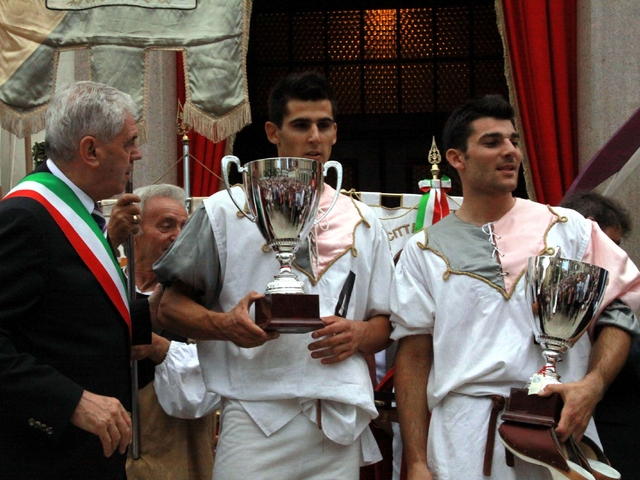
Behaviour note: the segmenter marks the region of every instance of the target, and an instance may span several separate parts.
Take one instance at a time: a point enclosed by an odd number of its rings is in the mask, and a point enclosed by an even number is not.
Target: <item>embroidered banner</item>
[[[358,199],[372,208],[380,220],[388,235],[391,249],[394,256],[400,252],[410,237],[413,236],[419,204],[422,198],[421,194],[388,194],[377,192],[349,192],[343,191],[343,193],[354,195]],[[451,197],[447,196],[450,211],[457,210],[462,203],[462,197]],[[392,208],[383,206],[383,197],[395,197],[400,205]],[[431,219],[427,220],[425,217],[424,227],[431,225]]]
[[[184,109],[185,121],[193,126],[194,130],[215,142],[220,141],[237,132],[251,121],[246,76],[246,53],[248,46],[251,0],[197,0],[193,9],[185,10],[118,5],[98,8],[78,9],[72,6],[105,3],[112,0],[49,0],[65,6],[65,10],[48,10],[43,0],[0,0],[0,125],[21,138],[42,130],[47,105],[54,90],[59,51],[63,49],[89,49],[92,80],[113,86],[131,95],[140,109],[138,119],[140,140],[145,141],[146,124],[145,99],[154,92],[148,80],[146,59],[151,49],[183,51],[187,89]],[[149,0],[156,6],[170,0]],[[128,3],[143,4],[147,0],[128,0]],[[179,0],[192,4],[195,0]]]
[[[79,10],[104,6],[115,6],[119,5],[149,8],[187,9],[192,9],[196,8],[196,0],[47,0],[46,4],[48,9],[61,10]]]

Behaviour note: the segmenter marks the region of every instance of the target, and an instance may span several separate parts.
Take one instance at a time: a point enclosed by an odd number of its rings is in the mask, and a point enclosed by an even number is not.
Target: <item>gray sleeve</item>
[[[213,231],[207,213],[202,204],[191,217],[179,235],[171,246],[153,266],[159,281],[165,287],[178,280],[192,289],[199,303],[210,309],[213,307],[221,289],[221,277],[219,256]]]
[[[631,309],[626,304],[619,300],[617,298],[605,308],[596,321],[596,328],[602,327],[606,325],[616,326],[626,331],[637,340],[640,336],[640,326],[638,320]]]

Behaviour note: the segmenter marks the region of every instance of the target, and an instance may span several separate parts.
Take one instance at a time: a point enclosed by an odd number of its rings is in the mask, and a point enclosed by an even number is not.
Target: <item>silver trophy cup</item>
[[[599,308],[605,292],[608,276],[608,271],[600,267],[580,261],[560,258],[559,253],[555,256],[538,256],[529,258],[526,276],[526,290],[527,298],[534,307],[532,316],[535,339],[542,345],[545,364],[539,373],[533,377],[532,382],[540,381],[539,389],[543,389],[546,384],[561,383],[556,368],[557,362],[561,361],[563,353],[573,346],[589,326]]]
[[[307,237],[312,227],[324,219],[333,207],[338,197],[342,180],[342,167],[337,161],[328,161],[324,165],[319,161],[302,158],[279,157],[256,160],[241,166],[238,158],[234,156],[224,156],[221,166],[226,189],[238,210],[257,226],[268,246],[273,249],[280,264],[280,271],[266,287],[266,302],[258,302],[256,306],[256,322],[268,330],[277,330],[282,332],[299,333],[323,326],[319,316],[319,303],[316,295],[305,295],[303,286],[292,269],[296,251]],[[325,176],[331,167],[337,171],[336,193],[328,210],[316,219]],[[235,164],[242,176],[249,213],[238,204],[231,193],[228,176],[229,164]],[[291,297],[291,293],[313,298]]]

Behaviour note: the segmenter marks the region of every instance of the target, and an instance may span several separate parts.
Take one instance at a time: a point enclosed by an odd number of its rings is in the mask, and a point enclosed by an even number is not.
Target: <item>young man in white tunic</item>
[[[282,479],[357,479],[360,466],[381,459],[368,424],[377,414],[373,401],[372,386],[363,353],[374,353],[388,346],[391,329],[388,317],[393,264],[386,234],[370,208],[342,194],[329,214],[312,233],[313,238],[296,253],[297,277],[304,281],[306,293],[318,293],[324,328],[308,334],[270,334],[255,325],[250,309],[279,269],[274,253],[268,248],[257,227],[238,213],[227,192],[220,192],[205,200],[166,255],[154,267],[166,287],[161,306],[163,327],[198,340],[198,353],[207,390],[222,396],[221,430],[214,468],[215,479],[277,478]],[[286,76],[273,90],[269,100],[270,120],[265,127],[269,141],[277,146],[279,156],[300,157],[327,162],[336,139],[335,107],[326,78],[313,72]],[[341,295],[354,279],[344,317],[336,316]],[[335,191],[325,183],[319,208],[326,212]],[[245,201],[241,187],[232,190],[239,205]]]
[[[395,385],[409,479],[482,479],[485,448],[493,450],[491,479],[550,478],[547,469],[516,459],[515,469],[506,465],[504,449],[496,434],[494,444],[486,446],[492,401],[490,395],[508,396],[511,387],[522,388],[543,364],[540,345],[534,344],[524,286],[524,273],[528,257],[553,252],[560,246],[562,256],[600,265],[610,270],[610,280],[593,340],[585,334],[557,367],[564,384],[547,386],[542,395],[558,392],[565,403],[556,432],[562,442],[572,435],[579,440],[585,434],[598,441],[591,419],[595,406],[626,359],[632,335],[638,333],[638,323],[633,313],[640,305],[640,277],[634,264],[595,224],[571,210],[547,206],[513,197],[522,157],[511,106],[499,96],[489,96],[468,103],[452,114],[443,134],[447,160],[460,174],[464,197],[461,208],[438,223],[416,234],[405,248],[397,266],[392,299],[393,338],[400,340],[396,361]]]

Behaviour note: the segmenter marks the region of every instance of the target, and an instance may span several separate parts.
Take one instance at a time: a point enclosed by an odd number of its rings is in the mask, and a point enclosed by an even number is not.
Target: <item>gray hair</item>
[[[130,96],[112,87],[96,82],[83,81],[64,85],[56,91],[51,101],[45,117],[46,128],[45,135],[45,145],[47,156],[53,160],[62,162],[72,160],[77,154],[81,139],[86,136],[93,136],[100,141],[111,142],[121,131],[128,114],[136,118],[137,108]]]
[[[169,198],[177,201],[186,207],[186,195],[183,189],[174,185],[168,184],[159,184],[155,185],[149,185],[135,189],[133,193],[139,196],[141,200],[139,206],[142,215],[144,216],[146,202],[153,198]]]

